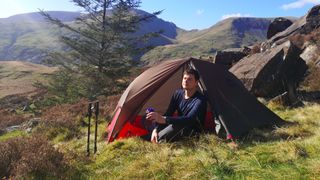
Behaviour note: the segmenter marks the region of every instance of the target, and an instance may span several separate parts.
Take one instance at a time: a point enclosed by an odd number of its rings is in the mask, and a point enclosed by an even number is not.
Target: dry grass
[[[99,98],[100,105],[101,105],[100,109],[100,113],[101,117],[108,118],[106,119],[111,119],[113,115],[115,108],[116,107],[119,100],[121,96],[122,95],[113,95],[115,96],[110,96],[106,98],[104,97]]]
[[[318,170],[320,159],[319,151],[320,135],[320,105],[307,105],[305,108],[289,109],[281,107],[270,107],[283,118],[293,123],[289,125],[272,130],[269,129],[255,130],[248,135],[246,139],[238,140],[239,146],[238,150],[230,149],[224,141],[211,134],[203,135],[198,139],[187,139],[181,142],[170,144],[165,143],[157,145],[134,138],[117,141],[107,145],[100,141],[98,155],[91,157],[92,161],[85,165],[87,172],[83,174],[83,177],[92,177],[99,178],[108,177],[112,179],[228,179],[315,179],[320,175]],[[81,146],[78,142],[70,142],[60,147],[69,147],[73,148],[86,145],[83,141]],[[79,168],[84,166],[76,162],[75,165]]]
[[[309,104],[301,108],[290,109],[274,104],[268,104],[270,108],[285,120],[292,123],[285,126],[273,129],[255,129],[242,139],[238,139],[239,149],[231,149],[225,141],[212,134],[205,134],[197,138],[186,139],[180,142],[172,143],[153,144],[137,138],[133,138],[116,141],[106,145],[104,135],[105,123],[100,124],[98,130],[98,153],[86,159],[86,127],[81,128],[80,124],[75,125],[82,133],[75,137],[62,141],[54,141],[56,149],[64,155],[63,161],[67,167],[68,171],[55,171],[61,175],[73,179],[85,179],[92,178],[103,179],[107,177],[111,179],[271,179],[315,179],[320,176],[319,166],[320,162],[320,104]],[[64,105],[60,107],[54,107],[45,111],[50,119],[61,117],[66,120],[74,121],[86,109],[87,101],[82,101],[72,105]],[[119,97],[105,98],[100,99],[102,109],[108,109],[102,114],[107,115],[113,108]],[[62,120],[55,128],[69,124]],[[36,177],[52,176],[50,171]],[[93,148],[93,143],[91,143],[91,153]]]
[[[17,125],[18,125],[22,123],[27,120],[28,120],[29,117],[24,115],[20,115],[13,112],[11,112],[7,110],[0,110],[0,129],[3,129],[10,126]]]
[[[55,68],[24,62],[14,61],[0,61],[0,98],[10,95],[17,94],[29,93],[31,96],[36,89],[33,84],[38,81],[43,82],[47,82],[46,77],[54,72],[57,69]]]
[[[311,33],[307,34],[297,34],[290,36],[289,40],[298,47],[302,49],[304,47],[305,43],[305,42],[309,42],[313,44],[319,45],[320,43],[320,30],[319,28],[314,30]]]
[[[15,138],[0,143],[0,177],[4,179],[8,178],[13,179],[24,177],[33,178],[57,178],[61,178],[66,167],[66,166],[63,160],[63,154],[54,149],[51,143],[42,136],[34,136],[30,137]]]
[[[302,88],[308,91],[320,91],[320,67],[313,64],[309,64],[308,74],[307,75],[304,80],[301,84]]]

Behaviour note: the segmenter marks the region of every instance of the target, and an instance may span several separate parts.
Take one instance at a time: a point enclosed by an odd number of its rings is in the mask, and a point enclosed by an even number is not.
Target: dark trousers
[[[169,142],[173,142],[178,140],[184,137],[190,137],[196,134],[196,131],[193,129],[189,127],[185,126],[179,126],[170,124],[170,125],[160,127],[159,129],[158,136],[158,142],[162,141]],[[149,134],[143,137],[142,138],[146,140],[150,140],[151,138],[151,134]]]

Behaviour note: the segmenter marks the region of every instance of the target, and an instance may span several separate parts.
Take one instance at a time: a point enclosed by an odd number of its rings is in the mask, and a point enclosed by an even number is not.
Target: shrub
[[[71,138],[77,136],[80,132],[79,128],[81,127],[81,121],[82,117],[85,117],[87,109],[87,104],[88,104],[86,100],[82,100],[75,104],[67,104],[59,105],[47,108],[43,110],[41,119],[42,121],[45,125],[42,130],[47,132],[48,137],[52,138],[59,134],[60,130],[66,131],[67,135],[65,135],[69,138]]]
[[[305,41],[305,35],[298,34],[294,34],[296,35],[290,36],[289,40],[296,46],[301,49],[303,48]]]
[[[8,140],[0,143],[0,177],[5,179],[9,177],[13,178],[22,177],[29,177],[38,179],[42,179],[48,177],[62,177],[67,167],[63,159],[63,154],[57,151],[47,139],[41,134],[37,134],[30,137],[17,138]]]
[[[253,46],[249,54],[252,55],[258,53],[260,53],[260,48],[262,47],[258,44],[257,44]]]
[[[313,64],[309,64],[309,67],[306,78],[304,80],[301,85],[308,91],[320,91],[320,68],[317,66]]]
[[[0,129],[1,129],[11,126],[20,124],[25,121],[26,121],[28,117],[21,115],[19,115],[13,112],[11,112],[7,110],[0,110]]]
[[[121,96],[122,95],[114,95],[105,98],[101,98],[99,99],[100,103],[100,116],[104,117],[108,119],[112,118],[114,111]]]
[[[19,95],[9,95],[5,97],[0,99],[0,109],[14,109],[14,110],[18,109],[23,108],[23,106],[28,104],[29,100],[29,99],[21,94]]]
[[[44,85],[43,87],[48,90],[50,94],[53,94],[56,102],[59,102],[59,104],[66,103],[73,103],[86,96],[88,92],[87,91],[86,87],[84,87],[85,81],[86,81],[83,77],[79,77],[73,73],[69,71],[65,70],[60,70],[54,73],[52,77],[52,78],[49,84],[50,85]]]
[[[316,29],[310,33],[307,35],[306,35],[304,39],[306,40],[304,41],[308,41],[314,44],[320,45],[320,29]]]

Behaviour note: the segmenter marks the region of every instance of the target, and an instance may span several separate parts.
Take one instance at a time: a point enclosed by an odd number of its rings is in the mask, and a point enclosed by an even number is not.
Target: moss
[[[13,131],[6,133],[2,135],[0,135],[0,141],[5,141],[5,140],[13,138],[22,136],[26,135],[25,131],[18,130],[14,130],[16,131]]]

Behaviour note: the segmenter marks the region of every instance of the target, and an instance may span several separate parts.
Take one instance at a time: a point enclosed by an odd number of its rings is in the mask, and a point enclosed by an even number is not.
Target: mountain
[[[41,63],[48,51],[60,51],[64,50],[64,46],[59,42],[58,37],[62,31],[59,29],[47,23],[43,17],[38,13],[30,13],[26,14],[22,14],[0,19],[0,35],[1,39],[0,44],[0,60],[17,60],[28,61],[37,63]],[[50,15],[61,20],[65,22],[70,22],[80,15],[80,13],[54,11],[49,13]]]
[[[171,58],[192,56],[211,55],[218,50],[221,50],[229,48],[238,48],[244,46],[249,46],[255,43],[264,41],[266,38],[267,30],[273,18],[249,18],[229,18],[219,22],[208,29],[187,31],[183,30],[178,30],[178,34],[176,38],[176,44],[161,46],[155,48],[147,53],[142,57],[142,61],[149,63],[153,63],[153,61],[157,60],[161,60]]]
[[[13,23],[30,22],[30,21],[39,22],[44,22],[45,20],[41,14],[37,12],[32,12],[34,13],[29,13],[14,15],[7,18],[0,18],[0,21],[8,22]],[[81,13],[77,12],[73,12],[57,11],[48,11],[48,15],[49,14],[53,17],[58,19],[64,22],[68,22],[73,21],[78,17],[79,17]]]
[[[151,63],[155,61],[172,58],[191,56],[211,55],[218,50],[229,48],[234,48],[251,45],[265,40],[267,29],[272,19],[270,18],[230,18],[217,23],[208,29],[187,31],[178,27],[173,23],[155,17],[141,24],[139,30],[133,35],[138,36],[148,33],[161,31],[160,37],[155,37],[146,42],[141,43],[139,46],[150,45],[156,48],[142,55],[141,60],[146,63]],[[12,16],[7,18],[0,18],[0,60],[16,60],[27,61],[35,63],[42,63],[48,53],[52,51],[66,51],[67,47],[60,43],[58,37],[66,32],[46,22],[42,16],[38,13],[29,13]],[[50,15],[63,21],[72,24],[77,17],[81,15],[79,12],[49,11]],[[143,10],[134,10],[134,12],[140,15],[151,15]]]
[[[35,63],[41,63],[50,51],[64,51],[67,49],[58,39],[60,35],[66,33],[66,32],[46,22],[39,13],[28,13],[26,14],[17,15],[6,18],[0,18],[0,35],[1,39],[0,44],[0,60],[18,60],[27,61]],[[146,22],[142,23],[139,29],[134,35],[142,35],[149,32],[156,32],[161,30],[162,32],[159,37],[153,38],[144,44],[155,46],[170,44],[172,44],[177,35],[177,28],[174,24],[155,17]],[[66,23],[73,24],[76,17],[80,16],[80,13],[74,12],[51,11],[48,12],[51,16],[59,19]],[[140,10],[135,10],[136,13],[143,15],[150,14]]]

